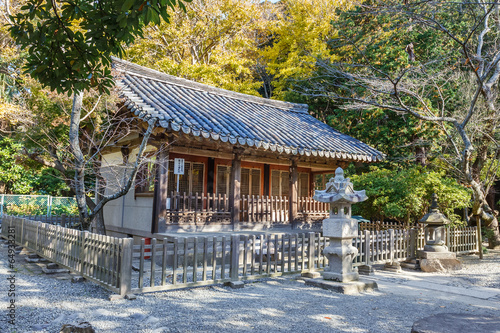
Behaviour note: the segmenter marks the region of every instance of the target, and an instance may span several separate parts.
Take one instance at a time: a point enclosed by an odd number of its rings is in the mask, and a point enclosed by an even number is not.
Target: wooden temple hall
[[[137,176],[135,188],[125,196],[109,203],[104,211],[107,230],[112,234],[138,235],[147,237],[154,233],[183,231],[256,230],[278,226],[303,227],[328,215],[327,205],[312,200],[314,189],[323,189],[337,167],[345,167],[351,162],[369,163],[383,159],[382,153],[358,140],[338,132],[309,114],[307,105],[271,100],[229,91],[175,77],[122,60],[114,59],[115,78],[126,107],[144,125],[155,123],[155,128],[147,152],[150,161],[143,166]],[[103,163],[122,160],[124,150],[132,157],[140,141],[137,136],[124,141],[121,147],[110,148]],[[174,159],[183,159],[185,172],[177,177],[174,169]]]

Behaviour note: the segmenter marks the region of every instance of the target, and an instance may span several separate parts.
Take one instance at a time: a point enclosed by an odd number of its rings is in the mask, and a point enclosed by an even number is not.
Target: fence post
[[[408,259],[406,260],[410,261],[416,259],[416,254],[418,238],[418,234],[417,229],[413,228],[411,229],[410,230],[409,244]]]
[[[448,248],[448,250],[452,247],[450,233],[451,235],[451,228],[443,228],[443,230],[446,234],[445,236],[445,240],[446,244],[445,244]]]
[[[365,252],[365,265],[369,266],[370,264],[370,255],[371,257],[370,250],[370,232],[369,230],[365,230],[364,232],[365,236],[365,242],[364,246]]]
[[[21,246],[24,246],[24,223],[25,219],[23,218],[19,219],[21,220],[21,230],[20,235],[19,242]]]
[[[389,229],[390,247],[390,254],[389,259],[390,257],[390,263],[393,264],[394,264],[394,260],[395,244],[395,240],[394,233],[395,233],[394,229]]]
[[[50,216],[50,195],[47,195],[47,203],[46,216]]]
[[[240,235],[232,235],[231,245],[231,249],[230,270],[230,277],[232,281],[238,281],[239,279],[238,272],[239,274],[239,249]]]
[[[36,234],[35,238],[36,236],[35,243],[35,251],[38,255],[38,251],[39,235],[39,229],[41,222],[35,222],[37,223],[36,226]]]
[[[120,267],[120,283],[119,287],[120,295],[124,296],[131,293],[131,287],[132,267],[133,245],[133,238],[126,238],[122,240],[122,249]]]
[[[66,227],[66,214],[61,214],[61,225],[62,227]]]
[[[312,278],[316,278],[320,277],[320,273],[315,271],[314,258],[315,260],[315,233],[313,232],[309,232],[308,235],[308,247],[307,251],[308,263],[307,270],[303,270],[302,274],[300,274],[304,277]],[[282,264],[284,261],[284,252],[283,250],[282,257]],[[303,262],[303,266],[304,268],[304,264]]]
[[[81,240],[79,257],[80,261],[80,272],[81,276],[84,276],[85,270],[85,257],[86,259],[85,246],[86,240],[88,233],[88,231],[81,231],[81,236],[82,236]]]
[[[481,259],[483,259],[482,240],[481,227],[481,219],[478,215],[477,217],[477,241],[478,245],[479,257]]]

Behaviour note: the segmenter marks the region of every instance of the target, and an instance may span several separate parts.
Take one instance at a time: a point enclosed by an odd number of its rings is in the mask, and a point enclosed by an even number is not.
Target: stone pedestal
[[[456,270],[461,269],[462,266],[460,261],[456,259],[456,254],[451,252],[439,252],[421,251],[417,251],[417,255],[420,259],[419,262],[421,270],[425,272],[444,272],[450,270]]]
[[[327,257],[329,265],[324,269],[323,278],[327,280],[331,280],[341,282],[349,282],[359,280],[359,275],[357,269],[352,267],[352,262],[359,250],[352,246],[352,239],[357,235],[358,225],[356,220],[348,218],[338,219],[333,218],[323,220],[323,232],[324,236],[330,237],[330,244],[323,250],[323,254]]]

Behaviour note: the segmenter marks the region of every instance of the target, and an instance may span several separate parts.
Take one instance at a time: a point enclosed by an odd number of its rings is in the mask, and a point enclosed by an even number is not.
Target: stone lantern
[[[419,259],[420,268],[426,272],[434,272],[443,271],[461,268],[461,264],[456,258],[456,254],[448,251],[448,249],[445,245],[444,236],[444,229],[445,225],[450,223],[450,220],[443,214],[439,211],[437,200],[437,195],[433,193],[431,205],[429,211],[419,222],[425,224],[425,238],[426,244],[423,251],[421,250],[417,251],[417,256]]]
[[[323,235],[330,238],[329,246],[325,248],[323,252],[328,260],[328,267],[324,268],[323,279],[341,282],[357,281],[359,277],[357,269],[353,269],[352,262],[358,252],[356,248],[352,246],[352,239],[358,235],[358,223],[356,219],[351,218],[351,204],[361,202],[367,199],[365,190],[355,192],[349,178],[344,178],[344,170],[340,167],[335,170],[335,178],[330,179],[326,186],[326,190],[322,191],[316,191],[313,198],[318,201],[330,203],[330,207],[329,218],[323,220]]]
[[[435,252],[447,252],[448,250],[445,245],[444,236],[444,226],[451,222],[445,215],[441,213],[438,207],[437,199],[437,195],[434,193],[432,196],[432,200],[431,205],[428,212],[419,222],[426,225],[425,230],[425,238],[426,244],[424,247],[424,251]]]

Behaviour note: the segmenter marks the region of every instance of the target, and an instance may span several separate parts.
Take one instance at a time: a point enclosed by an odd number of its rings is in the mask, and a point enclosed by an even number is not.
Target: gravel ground
[[[269,279],[246,284],[245,288],[232,290],[228,287],[218,286],[138,295],[136,300],[120,300],[112,302],[108,300],[110,293],[90,282],[74,283],[41,274],[25,263],[23,254],[16,257],[16,326],[9,324],[3,314],[0,323],[0,332],[58,332],[63,324],[80,320],[89,321],[97,332],[235,332],[243,331],[268,332],[284,331],[311,332],[409,332],[414,321],[438,313],[471,313],[485,315],[497,315],[500,308],[500,300],[482,300],[475,303],[466,299],[462,301],[447,299],[446,295],[438,298],[438,292],[407,293],[393,292],[387,283],[379,291],[353,296],[343,295],[305,285],[291,276],[283,278]],[[463,258],[464,268],[451,274],[434,274],[446,278],[449,285],[470,288],[477,286],[491,288],[500,288],[500,252],[488,254],[482,262],[474,257]],[[5,310],[11,300],[7,296],[8,282],[7,249],[0,246],[0,277],[1,307]],[[404,274],[394,274],[395,283],[404,278]],[[422,273],[424,278],[430,273]]]

